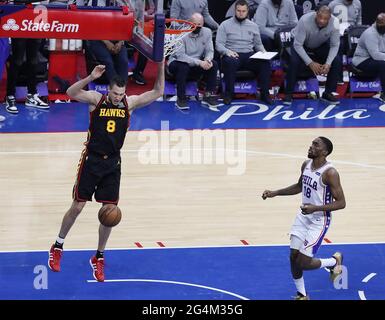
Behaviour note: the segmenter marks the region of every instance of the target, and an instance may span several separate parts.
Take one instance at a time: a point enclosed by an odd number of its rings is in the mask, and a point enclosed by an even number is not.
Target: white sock
[[[65,239],[60,237],[58,237],[56,241],[60,244],[63,244]]]
[[[320,259],[321,263],[321,264],[320,268],[329,267],[334,267],[336,264],[336,259],[334,258],[329,258],[325,259]]]
[[[302,277],[298,279],[294,279],[294,282],[298,292],[302,294],[304,296],[306,296],[306,291],[305,289],[304,278]]]

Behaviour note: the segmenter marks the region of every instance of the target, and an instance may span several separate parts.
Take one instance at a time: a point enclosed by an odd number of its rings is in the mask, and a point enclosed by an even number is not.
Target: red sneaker
[[[100,282],[104,282],[105,277],[104,276],[104,258],[101,258],[97,259],[94,255],[90,260],[90,264],[93,270],[93,275],[94,279]]]
[[[49,254],[48,265],[51,270],[55,272],[60,272],[60,261],[62,256],[62,252],[63,250],[59,248],[55,248],[53,244],[49,250]]]

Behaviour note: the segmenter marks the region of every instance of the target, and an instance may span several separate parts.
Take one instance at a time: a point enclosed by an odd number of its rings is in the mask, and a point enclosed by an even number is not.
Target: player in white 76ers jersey
[[[290,254],[291,270],[297,290],[296,300],[309,300],[305,288],[303,274],[303,270],[310,270],[328,267],[333,281],[342,273],[342,253],[336,252],[331,258],[325,259],[319,259],[313,258],[319,248],[326,233],[329,227],[331,219],[331,211],[334,211],[345,208],[345,199],[338,172],[326,158],[333,151],[333,145],[331,141],[324,137],[319,137],[313,140],[308,152],[308,159],[302,164],[301,175],[297,183],[286,188],[273,191],[265,190],[262,195],[263,199],[286,195],[294,195],[302,192],[302,204],[290,232]]]

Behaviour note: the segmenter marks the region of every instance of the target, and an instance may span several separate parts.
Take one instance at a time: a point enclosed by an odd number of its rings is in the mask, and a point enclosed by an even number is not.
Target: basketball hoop
[[[195,30],[196,26],[195,24],[189,21],[177,19],[166,19],[165,23],[164,50],[164,57],[169,56],[178,50],[182,45],[182,40],[186,35]],[[153,31],[154,27],[152,21],[148,22],[150,23],[145,23],[144,34],[149,35],[149,36],[153,35]]]
[[[164,57],[168,56],[179,50],[182,45],[182,39],[188,34],[196,29],[196,25],[193,23],[188,21],[175,19],[166,19],[165,28],[164,51]]]

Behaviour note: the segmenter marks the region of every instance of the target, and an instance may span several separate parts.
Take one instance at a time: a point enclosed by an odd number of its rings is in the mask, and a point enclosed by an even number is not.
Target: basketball
[[[120,208],[114,205],[105,205],[99,210],[98,214],[98,218],[101,224],[107,227],[113,227],[120,223],[121,217],[121,212]]]

